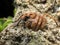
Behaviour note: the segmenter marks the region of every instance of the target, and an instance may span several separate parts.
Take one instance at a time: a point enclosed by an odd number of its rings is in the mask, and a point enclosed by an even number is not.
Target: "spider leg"
[[[40,26],[42,21],[42,17],[40,16],[39,15],[38,23],[36,29],[37,30],[41,28]]]
[[[53,16],[46,13],[42,16],[47,16],[54,20],[57,26],[58,26],[57,19],[53,17]]]

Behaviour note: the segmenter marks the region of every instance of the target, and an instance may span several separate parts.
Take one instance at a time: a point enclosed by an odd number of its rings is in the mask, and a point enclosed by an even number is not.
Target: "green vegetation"
[[[9,24],[12,22],[12,17],[9,16],[8,18],[0,18],[0,32]]]
[[[13,11],[15,16],[16,10],[15,8]]]
[[[9,25],[12,21],[12,18],[14,17],[9,16],[6,18],[0,18],[0,33],[7,25],[8,27],[8,23]],[[16,12],[16,9],[13,10],[14,16]]]

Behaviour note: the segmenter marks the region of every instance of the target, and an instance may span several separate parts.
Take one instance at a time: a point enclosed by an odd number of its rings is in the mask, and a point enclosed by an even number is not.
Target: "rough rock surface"
[[[13,22],[6,27],[0,34],[0,45],[60,45],[60,16],[59,18],[60,14],[60,2],[59,4],[60,0],[15,0],[14,3],[16,11],[15,17],[13,18]],[[19,17],[23,14],[21,13],[25,13],[26,12],[39,12],[41,14],[47,13],[52,16],[54,16],[57,20],[58,25],[57,27],[56,23],[52,18],[46,17],[47,21],[47,25],[46,23],[47,26],[42,30],[34,31],[31,30],[33,29],[24,28],[21,23],[20,21],[18,24],[18,21]]]

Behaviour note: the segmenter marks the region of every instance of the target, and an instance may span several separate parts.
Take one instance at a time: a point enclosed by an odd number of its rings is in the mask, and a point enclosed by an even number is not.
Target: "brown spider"
[[[43,29],[45,26],[47,22],[46,18],[44,17],[47,16],[51,18],[56,22],[56,20],[51,16],[47,15],[48,14],[41,15],[35,12],[28,12],[30,13],[26,13],[21,16],[20,19],[24,21],[25,25],[25,27],[29,27],[28,28],[33,30],[36,31],[40,29]],[[56,23],[56,24],[57,24],[58,23]]]

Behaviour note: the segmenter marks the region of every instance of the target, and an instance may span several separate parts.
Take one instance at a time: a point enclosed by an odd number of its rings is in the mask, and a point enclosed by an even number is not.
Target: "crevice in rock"
[[[0,18],[4,17],[13,16],[15,14],[13,12],[14,8],[13,4],[14,0],[1,0],[0,3]]]

